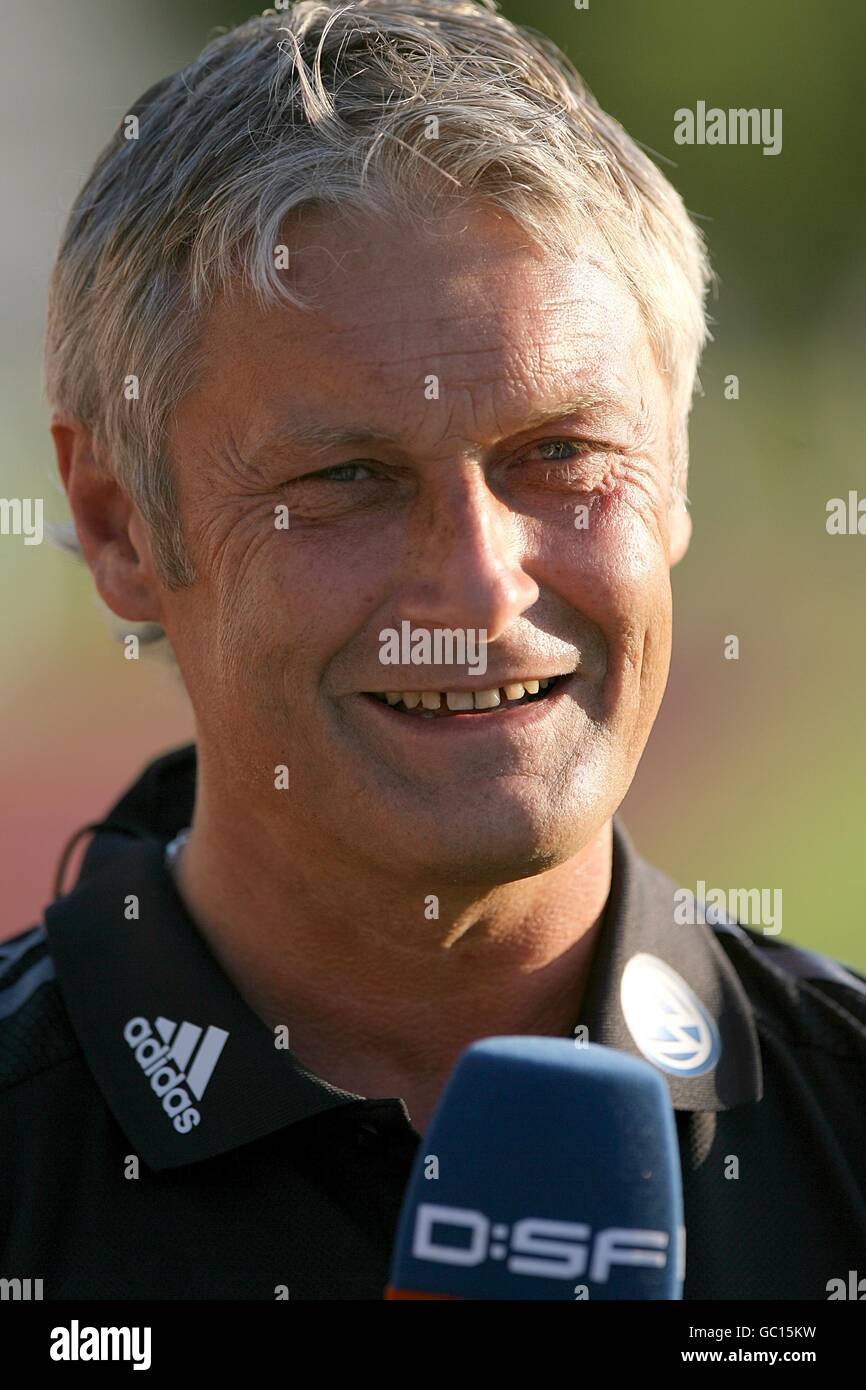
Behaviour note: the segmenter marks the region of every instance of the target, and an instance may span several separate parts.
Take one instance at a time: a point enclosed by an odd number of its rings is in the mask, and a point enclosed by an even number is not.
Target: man
[[[676,924],[672,883],[640,860],[615,819],[663,698],[671,644],[670,570],[688,547],[686,422],[705,330],[706,255],[678,196],[549,45],[476,3],[305,4],[232,30],[144,97],[101,156],[70,217],[52,279],[46,358],[54,442],[81,549],[103,601],[128,624],[153,624],[168,639],[196,715],[196,745],[155,762],[94,833],[77,886],[62,884],[44,925],[8,943],[2,989],[3,1275],[43,1277],[46,1298],[381,1298],[405,1180],[425,1127],[460,1052],[474,1039],[500,1034],[576,1035],[649,1058],[669,1083],[681,1141],[688,1239],[687,1298],[823,1297],[863,1259],[865,984],[850,970],[737,927]]]

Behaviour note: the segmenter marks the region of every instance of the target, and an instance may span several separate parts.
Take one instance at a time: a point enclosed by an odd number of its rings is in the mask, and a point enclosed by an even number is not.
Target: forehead
[[[494,415],[502,432],[521,428],[521,420],[537,403],[584,396],[611,403],[625,414],[645,410],[654,394],[663,405],[661,384],[639,306],[597,238],[582,236],[568,260],[538,247],[513,220],[487,205],[450,213],[420,228],[370,216],[307,215],[284,239],[289,251],[288,288],[304,297],[309,307],[262,308],[239,292],[215,305],[202,331],[204,374],[198,386],[218,397],[221,410],[234,410],[237,443],[253,443],[261,430],[279,424],[295,401],[307,416],[363,407],[373,429],[394,419],[393,412],[438,400],[477,415]]]

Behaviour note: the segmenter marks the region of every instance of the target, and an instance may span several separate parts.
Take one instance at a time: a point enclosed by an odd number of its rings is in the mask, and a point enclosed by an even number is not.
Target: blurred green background
[[[784,936],[866,969],[866,785],[864,592],[866,537],[826,535],[827,499],[866,489],[863,400],[866,323],[866,171],[862,75],[866,53],[866,8],[852,0],[793,5],[787,0],[730,0],[722,6],[685,0],[592,0],[585,11],[564,0],[504,4],[508,16],[546,32],[568,52],[605,108],[658,157],[707,233],[720,285],[711,309],[714,324],[693,416],[690,491],[695,529],[691,552],[675,574],[675,642],[669,694],[622,815],[642,852],[685,886],[782,888]],[[235,23],[252,12],[236,0],[79,1],[62,7],[6,0],[0,91],[4,169],[2,370],[3,444],[0,496],[44,496],[48,519],[65,519],[41,393],[39,357],[46,279],[63,216],[101,145],[140,92],[194,55],[215,25]],[[60,845],[76,826],[98,817],[148,758],[190,735],[191,721],[181,689],[159,661],[128,662],[109,637],[85,570],[49,545],[25,547],[20,538],[0,537],[2,585],[2,936],[30,924],[47,900]],[[783,108],[783,152],[767,158],[758,147],[675,146],[674,111],[701,101],[720,107]],[[740,637],[740,660],[722,657],[727,634]],[[740,400],[724,400],[724,379],[739,376]]]

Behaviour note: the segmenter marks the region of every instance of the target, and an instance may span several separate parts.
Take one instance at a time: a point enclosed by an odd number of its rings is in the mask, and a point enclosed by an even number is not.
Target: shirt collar
[[[762,1073],[759,1044],[751,1004],[738,977],[710,925],[682,925],[675,919],[675,883],[638,856],[624,827],[614,820],[613,869],[611,891],[580,1012],[587,1039],[649,1060],[666,1080],[675,1110],[721,1111],[762,1098]]]
[[[297,1121],[361,1097],[339,1089],[306,1071],[249,1007],[213,957],[185,909],[164,862],[164,842],[151,838],[122,846],[111,865],[50,906],[45,915],[50,947],[66,1008],[90,1068],[118,1123],[146,1162],[154,1169],[170,1168],[223,1153]]]
[[[154,1169],[171,1168],[220,1154],[325,1110],[362,1099],[306,1071],[251,1010],[208,949],[180,899],[164,861],[165,841],[151,837],[122,845],[108,864],[46,910],[45,924],[65,1005],[89,1066],[118,1123],[145,1161]],[[761,1097],[760,1056],[750,1005],[741,984],[709,927],[674,924],[674,884],[639,858],[623,828],[615,823],[612,887],[580,1014],[590,1040],[647,1058],[662,1072],[677,1110],[723,1110]]]

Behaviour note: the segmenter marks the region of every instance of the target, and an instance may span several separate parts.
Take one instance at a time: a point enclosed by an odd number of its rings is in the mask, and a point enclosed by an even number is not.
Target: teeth
[[[454,692],[450,691],[446,693],[446,699],[448,708],[452,710],[471,710],[473,707],[473,693],[470,691],[462,691]]]
[[[393,707],[401,704],[408,711],[417,709],[422,716],[430,717],[445,704],[448,710],[458,712],[495,709],[504,702],[516,702],[528,695],[536,695],[550,686],[556,678],[544,678],[505,683],[502,687],[479,691],[388,691],[378,694],[378,698]]]

